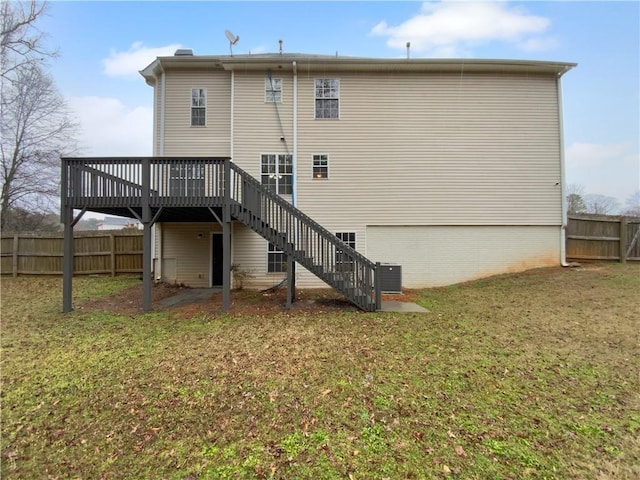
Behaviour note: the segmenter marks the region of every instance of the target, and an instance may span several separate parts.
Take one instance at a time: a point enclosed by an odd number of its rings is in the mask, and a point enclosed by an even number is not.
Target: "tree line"
[[[616,198],[599,194],[589,194],[585,192],[584,186],[577,184],[568,184],[566,192],[566,204],[568,214],[577,214],[584,213],[606,215],[622,214],[628,216],[635,216],[640,217],[640,189],[626,198],[624,206],[621,206],[619,202]]]

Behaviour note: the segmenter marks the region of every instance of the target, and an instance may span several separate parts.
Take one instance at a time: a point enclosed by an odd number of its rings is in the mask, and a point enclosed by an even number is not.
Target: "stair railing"
[[[231,214],[262,236],[279,249],[327,283],[342,293],[354,303],[364,310],[374,311],[380,308],[381,302],[377,264],[368,259],[274,192],[264,186],[252,176],[230,161],[230,188]]]

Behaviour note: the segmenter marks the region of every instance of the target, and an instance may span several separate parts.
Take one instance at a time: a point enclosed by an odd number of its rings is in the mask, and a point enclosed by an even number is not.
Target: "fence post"
[[[113,233],[110,233],[110,250],[111,272],[111,276],[114,277],[116,276],[116,265],[115,244],[115,237]]]
[[[17,277],[18,275],[18,265],[19,267],[18,260],[19,241],[19,237],[20,236],[16,235],[13,237],[12,258],[12,271],[13,277]]]
[[[627,261],[626,248],[627,226],[626,217],[622,216],[620,218],[619,245],[619,261],[624,264]]]

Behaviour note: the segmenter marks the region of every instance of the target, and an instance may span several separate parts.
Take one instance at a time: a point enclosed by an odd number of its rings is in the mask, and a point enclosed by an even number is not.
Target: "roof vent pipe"
[[[282,55],[283,53],[283,40],[280,39],[278,42],[279,42],[279,54]]]
[[[407,49],[406,51],[407,59],[410,59],[410,47],[411,43],[409,42],[407,42],[406,45],[406,49]]]

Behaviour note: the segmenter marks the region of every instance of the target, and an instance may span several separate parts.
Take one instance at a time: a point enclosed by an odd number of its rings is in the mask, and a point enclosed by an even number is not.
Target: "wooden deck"
[[[151,308],[151,227],[157,222],[219,222],[223,231],[223,306],[226,310],[230,306],[231,232],[230,221],[240,221],[287,255],[288,303],[292,302],[295,291],[295,263],[298,263],[340,292],[363,310],[372,311],[380,308],[381,301],[380,292],[379,264],[374,263],[348,245],[226,158],[216,157],[135,157],[131,158],[62,158],[61,218],[65,228],[64,252],[63,307],[64,312],[71,310],[71,288],[73,269],[73,227],[86,211],[90,211],[136,218],[143,224],[143,303],[145,311]]]

